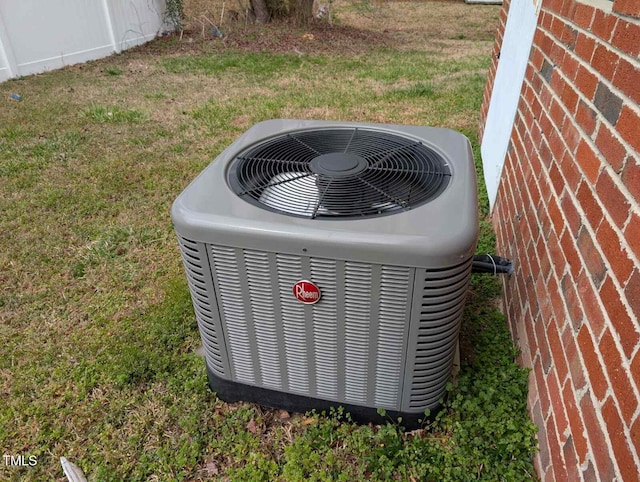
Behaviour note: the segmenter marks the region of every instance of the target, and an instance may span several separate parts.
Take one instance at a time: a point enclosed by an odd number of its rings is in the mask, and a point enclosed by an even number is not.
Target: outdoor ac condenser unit
[[[476,180],[470,143],[463,135],[447,129],[391,125],[273,119],[253,126],[203,171],[175,200],[172,213],[204,348],[210,387],[225,401],[243,400],[295,411],[341,405],[357,419],[373,420],[379,407],[408,425],[439,405],[451,374],[478,230]]]

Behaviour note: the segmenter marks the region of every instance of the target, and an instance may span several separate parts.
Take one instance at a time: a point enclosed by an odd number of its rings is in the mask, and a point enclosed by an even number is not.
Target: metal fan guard
[[[451,177],[451,170],[443,156],[419,140],[386,131],[357,127],[327,128],[293,131],[267,139],[243,151],[232,161],[228,173],[228,182],[233,191],[243,199],[261,208],[292,216],[314,219],[347,219],[380,216],[406,211],[435,199],[445,190]]]

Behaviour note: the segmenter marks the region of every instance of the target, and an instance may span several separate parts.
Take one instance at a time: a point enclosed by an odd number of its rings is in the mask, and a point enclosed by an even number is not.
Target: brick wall
[[[529,409],[539,428],[540,451],[535,462],[541,480],[639,480],[640,460],[640,94],[640,0],[615,0],[612,13],[570,0],[543,0],[493,215],[498,241],[497,253],[514,259],[517,270],[505,283],[505,303],[512,334],[522,351],[521,364],[531,367]],[[503,9],[479,130],[482,136],[508,4]]]

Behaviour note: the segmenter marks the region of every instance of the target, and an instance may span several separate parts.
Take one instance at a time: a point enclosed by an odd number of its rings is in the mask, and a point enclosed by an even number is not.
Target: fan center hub
[[[318,174],[334,177],[345,177],[352,176],[361,172],[367,168],[368,164],[366,160],[362,157],[351,153],[329,153],[315,157],[310,163],[311,172]]]

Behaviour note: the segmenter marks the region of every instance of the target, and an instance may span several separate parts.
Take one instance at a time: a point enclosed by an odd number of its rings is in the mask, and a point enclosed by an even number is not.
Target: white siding
[[[537,23],[540,0],[512,0],[510,6],[497,69],[481,146],[484,175],[491,207],[493,207],[496,197],[514,121],[523,81]]]
[[[39,0],[0,0],[0,82],[9,78],[37,73],[107,56],[152,39],[163,27],[162,21],[165,8],[165,0]]]

